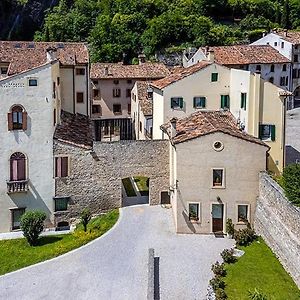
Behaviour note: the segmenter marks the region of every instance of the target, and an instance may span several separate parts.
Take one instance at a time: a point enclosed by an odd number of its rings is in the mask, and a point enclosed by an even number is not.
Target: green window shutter
[[[175,107],[173,105],[173,98],[171,98],[171,102],[170,105],[171,103],[171,108]]]
[[[225,106],[225,99],[224,95],[221,95],[221,108],[223,109]]]
[[[275,125],[271,125],[271,140],[274,141],[275,141]]]
[[[226,108],[228,108],[229,110],[230,106],[230,100],[229,95],[226,95]]]
[[[211,73],[211,81],[214,82],[218,81],[218,73]]]
[[[201,99],[201,104],[204,109],[206,106],[206,99],[207,98],[203,97]]]
[[[259,139],[262,139],[263,125],[259,124]]]
[[[180,98],[179,102],[180,108],[183,108],[183,98]]]

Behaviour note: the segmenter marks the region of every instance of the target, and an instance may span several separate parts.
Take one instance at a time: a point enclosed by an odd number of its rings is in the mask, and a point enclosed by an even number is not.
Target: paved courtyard
[[[0,299],[56,299],[73,300],[77,299],[118,300],[142,300],[147,298],[147,292],[148,248],[155,248],[155,256],[159,257],[159,285],[160,299],[184,300],[205,299],[208,282],[211,275],[210,266],[217,260],[222,249],[232,247],[234,241],[224,238],[217,238],[213,236],[191,235],[175,235],[171,209],[154,206],[143,205],[123,208],[118,222],[114,228],[104,236],[81,248],[52,260],[11,273],[0,277]]]
[[[286,128],[286,160],[287,164],[294,163],[297,161],[300,162],[300,108],[295,108],[297,109],[289,110],[287,113]]]

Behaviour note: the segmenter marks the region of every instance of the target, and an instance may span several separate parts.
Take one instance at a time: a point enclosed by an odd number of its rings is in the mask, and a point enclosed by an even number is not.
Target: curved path
[[[70,299],[121,300],[145,300],[147,291],[148,248],[155,248],[155,256],[159,256],[160,299],[184,300],[205,299],[208,282],[211,275],[210,268],[212,263],[219,259],[219,254],[223,248],[232,247],[233,243],[231,240],[199,235],[175,235],[171,209],[165,209],[158,206],[145,206],[128,207],[121,209],[121,215],[119,221],[108,233],[87,245],[59,257],[0,277],[0,299],[20,299],[24,300],[45,299],[66,300]]]

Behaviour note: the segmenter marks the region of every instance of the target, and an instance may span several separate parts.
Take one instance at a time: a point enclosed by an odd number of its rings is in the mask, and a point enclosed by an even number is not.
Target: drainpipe
[[[73,64],[73,114],[74,114],[76,113],[75,104],[76,106],[75,101],[75,67]]]
[[[86,67],[86,99],[87,103],[86,104],[86,112],[87,116],[91,115],[89,113],[89,106],[90,100],[89,89],[90,85],[89,78],[89,62]]]

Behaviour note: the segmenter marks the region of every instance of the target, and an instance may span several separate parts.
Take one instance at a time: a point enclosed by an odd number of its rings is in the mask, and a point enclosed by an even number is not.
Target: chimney
[[[46,49],[47,55],[47,62],[49,62],[57,60],[57,49],[53,47],[50,47]]]
[[[145,54],[139,54],[138,57],[139,65],[140,65],[144,63],[145,63],[146,59],[146,58]]]
[[[286,29],[284,29],[284,37],[287,37],[288,33],[288,30]]]
[[[214,62],[215,58],[215,55],[214,50],[210,49],[208,51],[208,59],[210,62]]]
[[[171,119],[170,122],[171,126],[170,131],[170,138],[172,138],[176,136],[177,130],[176,131],[177,117],[176,119],[175,117]]]
[[[108,68],[107,64],[104,68],[104,72],[105,76],[108,76]]]

